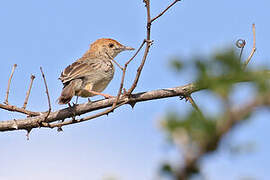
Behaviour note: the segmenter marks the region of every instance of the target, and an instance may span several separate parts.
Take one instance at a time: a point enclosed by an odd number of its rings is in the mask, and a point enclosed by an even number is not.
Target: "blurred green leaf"
[[[168,113],[165,117],[166,123],[166,127],[165,127],[170,135],[172,136],[172,134],[176,131],[183,128],[192,139],[194,141],[200,144],[201,144],[205,143],[205,139],[206,140],[212,136],[214,136],[216,132],[216,122],[212,120],[207,120],[201,117],[199,113],[195,110],[192,110],[186,117],[177,116],[177,114],[172,112]]]
[[[182,70],[183,66],[183,64],[180,60],[176,59],[174,59],[170,61],[170,65],[174,70],[178,71],[178,72]]]
[[[207,58],[197,56],[190,60],[184,61],[190,65],[194,69],[194,73],[196,77],[196,85],[202,89],[207,89],[221,97],[220,99],[224,101],[223,104],[228,103],[227,99],[231,96],[236,83],[241,82],[248,82],[257,89],[257,93],[260,95],[264,95],[264,93],[269,93],[270,89],[270,74],[269,70],[261,70],[253,71],[249,69],[244,69],[242,63],[239,58],[239,54],[233,48],[222,52],[217,52]],[[204,114],[204,117],[199,114],[196,110],[191,110],[187,115],[182,115],[175,112],[168,112],[164,119],[164,128],[172,142],[185,146],[189,148],[194,148],[199,150],[210,152],[217,149],[218,145],[223,134],[220,134],[220,131],[217,132],[217,128],[224,127],[227,123],[228,109],[224,108],[224,111],[214,117],[210,114]],[[178,60],[173,60],[171,63],[172,67],[179,70],[183,68],[182,63]],[[163,165],[164,171],[173,174],[171,165],[165,164]],[[244,149],[241,147],[236,147],[231,150],[237,153]],[[241,118],[242,122],[252,114],[252,111],[251,113]],[[189,174],[195,173],[193,171]],[[204,104],[207,105],[208,101]],[[269,96],[265,97],[269,99]],[[249,147],[245,149],[251,148]]]
[[[161,170],[162,173],[172,173],[172,168],[170,164],[169,164],[166,163],[162,165]]]

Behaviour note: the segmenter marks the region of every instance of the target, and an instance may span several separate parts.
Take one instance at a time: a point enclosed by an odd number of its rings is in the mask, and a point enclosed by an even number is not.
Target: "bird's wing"
[[[81,78],[85,76],[89,76],[93,75],[97,72],[101,65],[100,61],[94,60],[90,61],[77,61],[65,68],[63,72],[61,74],[59,78],[62,82],[63,83],[65,83],[75,79]]]

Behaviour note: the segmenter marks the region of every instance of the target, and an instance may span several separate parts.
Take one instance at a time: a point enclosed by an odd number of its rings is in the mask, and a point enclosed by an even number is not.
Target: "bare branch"
[[[122,95],[120,96],[116,106],[112,107],[116,101],[116,97],[114,98],[107,99],[95,101],[90,103],[80,104],[73,107],[74,108],[71,112],[70,108],[66,108],[53,112],[51,112],[47,118],[46,122],[44,122],[44,117],[49,113],[43,112],[45,113],[38,113],[38,116],[17,120],[0,121],[0,131],[7,131],[23,129],[29,129],[36,128],[41,126],[50,127],[49,123],[55,122],[61,120],[65,120],[65,119],[91,112],[109,107],[109,109],[102,112],[104,114],[98,114],[94,116],[100,116],[111,112],[120,105],[127,104],[131,105],[139,102],[165,98],[179,96],[186,96],[187,94],[191,94],[197,91],[209,88],[205,85],[193,83],[194,84],[189,84],[184,86],[180,86],[175,88],[170,88],[150,91],[148,92],[143,92],[135,94],[131,94],[130,96]],[[230,79],[235,83],[239,82],[243,82],[254,81],[253,76],[248,77],[243,77],[243,79]],[[264,71],[262,72],[254,72],[255,74],[259,74],[266,78],[270,76],[268,71]],[[19,109],[15,107],[15,111],[19,112],[21,111],[25,113],[27,111],[24,109]],[[0,108],[7,109],[8,106],[2,105],[2,107],[0,103]],[[8,109],[8,110],[12,110],[11,109],[10,105]],[[77,123],[76,120],[74,120],[74,123]],[[83,122],[80,119],[79,122]],[[94,117],[89,116],[93,119]],[[219,80],[217,78],[215,81]]]
[[[30,94],[33,82],[35,78],[34,74],[33,76],[32,74],[30,78],[32,79],[31,80],[28,91],[27,92],[25,100],[22,108],[25,109],[26,109],[26,108]]]
[[[131,94],[136,87],[142,70],[146,60],[151,44],[152,46],[152,41],[150,40],[151,30],[151,24],[150,7],[150,0],[144,0],[145,5],[147,10],[147,24],[146,29],[147,27],[146,36],[146,40],[145,40],[147,44],[145,49],[143,57],[140,65],[137,70],[136,76],[131,87],[126,94],[129,95]]]
[[[174,88],[163,89],[146,92],[136,93],[138,94],[132,94],[131,97],[127,97],[121,96],[119,101],[116,107],[119,107],[120,105],[127,104],[135,102],[140,102],[152,100],[177,96],[183,95],[186,93],[191,93],[203,89],[194,84],[189,84],[187,85]],[[16,129],[14,126],[15,121],[13,120],[4,121],[0,121],[0,131],[7,131],[23,129],[30,129],[40,127],[40,125],[47,124],[41,121],[44,119],[44,113],[41,115],[24,119],[16,120]],[[74,107],[74,112],[78,115],[84,114],[90,112],[100,109],[106,108],[112,106],[116,99],[117,98],[112,98],[108,99],[100,100],[89,103],[81,104]],[[50,113],[46,121],[48,123],[54,122],[75,116],[70,110],[70,108],[64,108],[64,109]],[[100,117],[100,114],[95,115]],[[106,115],[105,111],[102,112]],[[108,111],[111,111],[111,107]],[[79,122],[83,122],[80,119]],[[78,123],[75,120],[74,123]],[[45,126],[48,127],[50,126]]]
[[[256,50],[256,37],[255,24],[252,25],[253,37],[253,47],[251,52],[249,56],[245,62],[244,65],[244,70],[252,58]]]
[[[116,61],[115,61],[113,57],[111,57],[106,51],[106,53],[110,60],[111,59],[122,71],[123,69],[123,67]]]
[[[96,114],[82,118],[75,120],[72,119],[72,120],[65,121],[57,123],[51,124],[48,125],[49,128],[60,127],[68,125],[82,122],[97,118],[98,117],[100,117],[104,115],[108,115],[108,114],[113,111],[112,110],[121,106],[127,103],[128,100],[127,100],[123,102],[122,103],[117,105],[114,107],[108,109]],[[45,125],[44,127],[46,127]]]
[[[137,68],[137,73],[134,81],[131,87],[128,91],[129,92],[125,92],[125,95],[130,96],[130,95],[136,87],[142,70],[146,60],[149,50],[149,49],[152,44],[154,42],[150,40],[151,28],[151,23],[155,20],[162,15],[179,0],[177,0],[173,3],[159,15],[155,18],[152,20],[151,21],[150,10],[150,0],[144,0],[143,3],[144,1],[147,11],[147,26],[146,39],[144,39],[142,43],[134,55],[125,63],[125,67],[123,68],[115,62],[122,70],[123,72],[119,89],[118,94],[116,98],[116,100],[112,107],[111,111],[115,108],[117,103],[118,103],[123,88],[126,70],[128,65],[137,55],[144,45],[146,42],[147,44],[147,45],[145,49],[144,55],[142,59],[141,63],[138,69]]]
[[[48,110],[47,114],[44,119],[43,121],[46,121],[51,111],[51,105],[49,93],[46,80],[45,76],[43,72],[42,67],[40,67],[40,69],[44,82],[44,86],[45,84],[46,91],[48,102],[49,109]]]
[[[110,100],[114,100],[112,104],[108,104],[106,107],[112,106],[111,108],[95,115],[90,117],[91,118],[97,116],[97,117],[108,113],[113,111],[113,110],[121,105],[126,104],[135,104],[136,100],[134,100],[133,94],[131,99],[131,96],[130,98],[132,92],[136,88],[139,78],[147,57],[149,50],[150,46],[151,46],[153,41],[150,40],[151,27],[150,4],[150,0],[144,0],[143,2],[145,3],[147,12],[147,24],[146,29],[147,27],[146,37],[143,41],[136,53],[125,63],[125,67],[124,68],[114,61],[120,68],[123,72],[121,81],[117,97],[115,98],[110,99]],[[0,103],[0,108],[5,109],[10,111],[14,111],[30,115],[31,116],[39,116],[39,121],[33,123],[36,125],[26,126],[24,126],[18,129],[30,129],[34,127],[39,127],[40,124],[47,127],[50,127],[50,124],[49,124],[40,118],[43,117],[45,118],[43,119],[50,119],[51,106],[49,94],[45,77],[41,67],[40,69],[44,80],[44,83],[46,88],[46,92],[48,99],[49,109],[45,117],[44,116],[44,113],[40,112],[35,112],[27,111],[25,110],[30,92],[32,84],[32,80],[30,84],[29,90],[27,94],[23,108],[19,108],[15,106],[10,106],[1,105]],[[128,64],[135,58],[144,45],[146,43],[147,43],[141,63],[137,70],[137,73],[133,83],[131,87],[128,91],[127,93],[126,90],[124,96],[121,96],[124,83],[125,75]],[[165,13],[174,3],[173,3],[157,17],[153,20],[153,21]],[[66,118],[74,116],[74,114],[71,115],[69,111],[68,116],[62,118],[57,120],[62,120]],[[8,86],[7,97],[8,97],[9,88],[9,84]],[[75,110],[76,114],[76,115],[81,113]],[[99,107],[99,109],[106,108],[104,107]],[[8,104],[8,100],[6,97],[6,101]],[[53,120],[49,122],[52,122],[57,121]],[[13,69],[12,76],[14,71]],[[61,126],[61,124],[58,125]],[[10,85],[10,80],[9,83]],[[75,109],[77,108],[76,106]],[[14,125],[14,120],[13,123]],[[17,125],[17,120],[16,123]]]
[[[112,111],[116,106],[122,93],[122,91],[124,83],[125,75],[127,67],[127,64],[125,64],[125,67],[123,69],[121,81],[117,96],[115,101],[112,107]]]
[[[8,111],[17,112],[25,114],[29,116],[38,116],[42,114],[42,112],[35,112],[27,110],[23,109],[25,108],[20,108],[12,105],[8,105],[0,104],[0,108],[3,109],[7,110]]]
[[[124,68],[122,70],[122,76],[120,85],[116,99],[116,100],[113,105],[112,107],[112,111],[115,108],[119,100],[120,96],[122,93],[122,91],[124,83],[125,75],[128,64],[134,59],[142,48],[146,41],[147,40],[143,40],[143,41],[138,49],[135,53],[125,64]],[[124,95],[126,95],[125,93]]]
[[[153,22],[160,17],[167,11],[175,4],[179,1],[182,1],[180,0],[175,0],[175,1],[171,3],[168,7],[155,17],[151,20],[151,24]]]
[[[126,67],[137,55],[140,51],[144,45],[146,41],[145,38],[136,52],[134,54],[125,64]]]
[[[116,61],[112,58],[111,59],[122,71],[123,69],[123,67]]]
[[[15,70],[17,66],[17,64],[14,64],[12,70],[9,80],[8,79],[8,84],[6,93],[6,97],[4,103],[4,104],[8,105],[8,99],[10,87],[11,80],[13,76]]]

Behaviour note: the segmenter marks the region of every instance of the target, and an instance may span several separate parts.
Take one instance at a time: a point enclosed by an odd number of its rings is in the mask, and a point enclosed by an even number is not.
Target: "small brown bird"
[[[64,86],[60,96],[58,99],[58,104],[66,104],[70,102],[73,96],[90,97],[97,95],[101,95],[107,98],[113,97],[109,95],[101,93],[107,86],[112,79],[113,78],[115,69],[114,70],[113,59],[121,52],[127,50],[134,50],[134,48],[128,47],[121,44],[115,40],[111,39],[102,38],[97,40],[91,44],[89,49],[82,57],[72,64],[65,68],[61,75],[59,79],[61,80]]]

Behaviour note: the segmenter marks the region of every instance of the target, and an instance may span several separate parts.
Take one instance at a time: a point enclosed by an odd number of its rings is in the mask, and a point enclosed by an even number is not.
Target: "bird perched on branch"
[[[90,97],[97,95],[101,95],[107,98],[113,97],[109,95],[101,93],[107,86],[112,79],[113,78],[115,69],[114,70],[113,59],[121,52],[127,50],[133,50],[135,49],[121,44],[115,40],[102,38],[97,40],[91,44],[89,49],[82,57],[72,64],[65,68],[61,75],[59,79],[61,80],[64,86],[60,96],[58,99],[58,104],[66,104],[70,102],[73,96]]]

